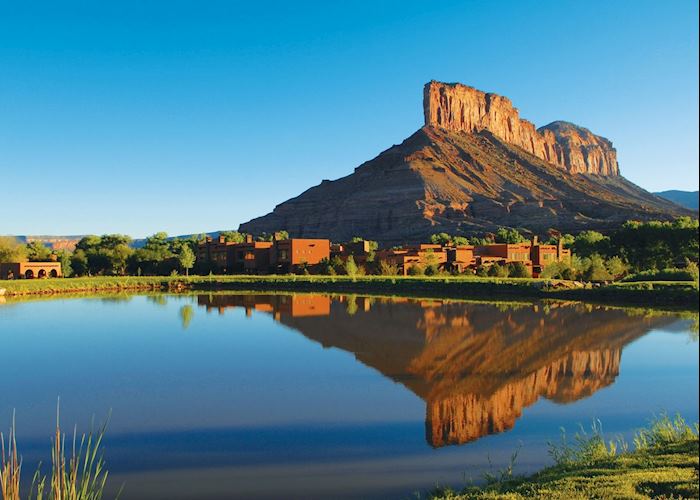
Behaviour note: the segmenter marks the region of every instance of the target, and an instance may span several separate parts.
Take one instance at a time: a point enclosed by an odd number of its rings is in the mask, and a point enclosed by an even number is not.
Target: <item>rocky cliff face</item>
[[[521,228],[544,234],[550,229],[566,232],[577,232],[584,229],[611,230],[627,220],[665,219],[693,213],[647,192],[619,175],[615,152],[610,142],[584,129],[565,122],[555,122],[538,130],[530,123],[521,119],[508,99],[460,85],[449,85],[432,82],[425,87],[425,126],[403,141],[356,168],[353,174],[334,181],[326,181],[279,205],[270,213],[241,225],[240,230],[256,234],[285,230],[295,238],[327,238],[344,242],[357,235],[386,244],[423,241],[436,232],[468,235],[493,231],[502,226]]]
[[[477,133],[487,131],[509,144],[516,146],[541,159],[563,168],[572,173],[585,173],[603,175],[619,175],[616,151],[609,140],[592,134],[589,130],[566,122],[554,122],[537,130],[531,122],[520,118],[519,113],[508,98],[491,93],[485,93],[469,86],[431,81],[424,88],[424,109],[425,125],[455,132]]]

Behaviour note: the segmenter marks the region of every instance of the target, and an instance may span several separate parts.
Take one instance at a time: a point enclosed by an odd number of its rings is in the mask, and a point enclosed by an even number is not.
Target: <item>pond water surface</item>
[[[125,485],[121,498],[409,498],[438,484],[457,487],[506,465],[517,449],[516,472],[530,472],[550,463],[546,443],[559,439],[561,427],[571,433],[599,418],[606,433],[628,436],[660,411],[679,412],[692,422],[698,420],[698,347],[693,320],[676,315],[575,304],[497,304],[311,295],[213,295],[193,296],[162,295],[101,298],[68,298],[0,304],[0,425],[6,432],[14,409],[26,479],[39,461],[50,462],[50,438],[55,426],[55,406],[60,395],[62,428],[88,430],[93,414],[98,421],[112,412],[105,444],[110,493]]]

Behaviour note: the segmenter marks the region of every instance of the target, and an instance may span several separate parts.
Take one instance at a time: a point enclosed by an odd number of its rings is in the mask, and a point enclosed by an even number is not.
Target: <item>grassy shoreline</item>
[[[5,289],[5,296],[12,297],[52,294],[139,291],[206,291],[229,290],[373,294],[465,299],[508,298],[573,300],[609,304],[668,307],[690,310],[698,310],[698,288],[693,282],[644,282],[620,283],[592,288],[563,288],[569,286],[564,282],[533,279],[499,278],[366,276],[353,278],[346,276],[307,276],[285,275],[255,276],[245,275],[210,276],[96,277],[0,281],[0,289]]]
[[[512,465],[496,474],[485,476],[486,484],[482,486],[472,485],[457,491],[450,489],[436,489],[427,496],[433,500],[466,500],[499,499],[517,500],[529,498],[546,499],[586,499],[591,498],[630,499],[661,498],[698,498],[699,492],[698,481],[698,424],[689,425],[678,415],[672,419],[664,415],[636,433],[633,443],[635,451],[630,451],[629,446],[621,437],[609,441],[603,436],[600,424],[593,426],[593,434],[577,433],[573,443],[550,444],[550,454],[556,463],[530,476],[513,476]]]

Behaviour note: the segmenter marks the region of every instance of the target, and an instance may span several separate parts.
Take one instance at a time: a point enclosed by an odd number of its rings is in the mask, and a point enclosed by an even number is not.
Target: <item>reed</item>
[[[7,447],[6,449],[5,438],[2,432],[0,432],[0,491],[3,500],[20,500],[20,489],[21,461],[17,449],[15,430],[15,416],[13,412],[12,423],[7,440]]]
[[[79,435],[75,426],[68,448],[66,444],[67,437],[60,427],[60,409],[58,408],[55,434],[51,440],[51,468],[50,477],[42,474],[40,465],[33,477],[27,500],[98,500],[102,499],[108,474],[102,454],[102,444],[109,419],[96,430],[93,423],[90,433]],[[1,455],[0,483],[3,500],[21,500],[20,490],[21,474],[21,457],[18,452],[15,429],[14,415],[8,436],[6,449],[4,437],[0,433]]]

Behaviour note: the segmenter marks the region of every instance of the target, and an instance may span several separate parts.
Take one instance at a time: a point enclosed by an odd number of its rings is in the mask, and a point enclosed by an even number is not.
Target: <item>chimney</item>
[[[221,235],[219,235],[218,240],[219,243],[222,244],[226,242],[225,239],[225,237]]]
[[[539,244],[538,241],[538,236],[536,235],[534,235],[532,241],[532,246],[537,246]]]
[[[253,243],[253,235],[247,233],[245,236],[245,242],[248,243]]]

